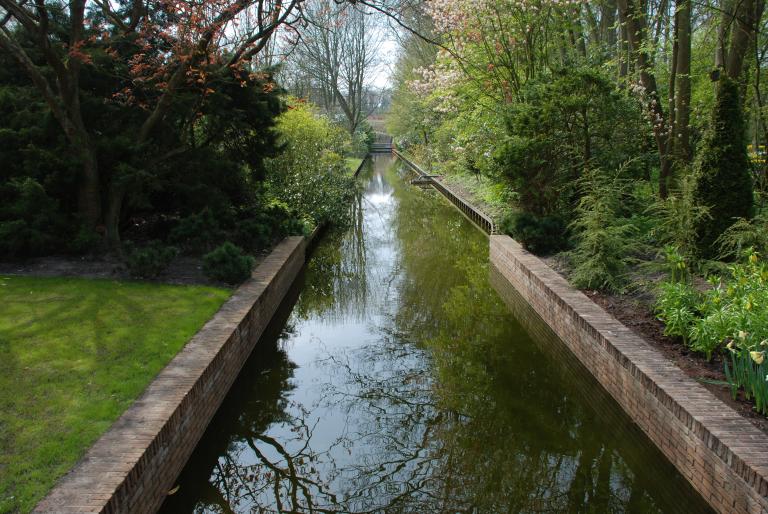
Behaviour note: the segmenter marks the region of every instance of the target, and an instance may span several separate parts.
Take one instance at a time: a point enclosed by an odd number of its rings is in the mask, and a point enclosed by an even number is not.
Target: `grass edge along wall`
[[[34,512],[117,512],[150,513],[158,509],[248,357],[305,263],[307,240],[303,237],[288,237],[280,243],[252,274],[252,278],[241,285],[210,321],[203,327],[160,373],[140,397],[90,449],[85,456],[36,507]]]

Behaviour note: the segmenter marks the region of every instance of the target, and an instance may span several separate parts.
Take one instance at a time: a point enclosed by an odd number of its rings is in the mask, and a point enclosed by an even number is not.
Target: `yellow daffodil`
[[[763,352],[754,351],[750,351],[750,356],[755,363],[759,365],[763,363],[765,357],[765,353]]]

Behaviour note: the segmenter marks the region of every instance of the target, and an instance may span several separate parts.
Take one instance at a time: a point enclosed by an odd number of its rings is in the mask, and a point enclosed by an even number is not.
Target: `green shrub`
[[[346,162],[342,157],[344,145],[348,142],[348,135],[304,103],[296,103],[279,118],[277,130],[284,151],[278,158],[266,160],[265,164],[268,172],[267,189],[269,196],[290,207],[299,219],[311,219],[315,225],[329,224],[344,225],[350,220],[350,206],[356,190],[356,183],[349,173]]]
[[[254,258],[246,254],[243,250],[230,242],[226,242],[203,257],[203,271],[209,278],[230,284],[238,284],[244,281],[250,277],[254,263]]]
[[[210,209],[206,208],[199,213],[191,215],[180,220],[177,226],[172,229],[169,236],[169,242],[176,244],[181,245],[194,250],[209,250],[219,243],[225,238],[225,234],[221,227],[219,222]]]
[[[234,238],[241,247],[254,251],[260,250],[269,247],[275,239],[278,227],[274,220],[263,214],[245,219],[238,222],[235,231]]]
[[[695,165],[695,196],[697,203],[709,209],[710,217],[700,219],[696,227],[697,243],[697,253],[704,258],[714,258],[717,254],[716,241],[734,222],[737,218],[748,218],[752,216],[754,203],[750,165],[747,153],[743,115],[738,84],[727,77],[721,77],[718,85],[716,102],[713,113],[713,118],[700,147]]]
[[[693,350],[704,353],[709,359],[718,348],[730,341],[729,349],[736,347],[741,351],[764,351],[763,344],[768,338],[768,266],[754,253],[749,253],[746,262],[729,266],[727,275],[710,277],[711,287],[700,294],[684,282],[669,282],[662,284],[656,307],[660,317],[667,325],[670,334],[681,336]]]
[[[637,227],[627,219],[620,216],[622,199],[628,196],[632,182],[620,178],[621,170],[615,177],[609,177],[597,169],[587,173],[579,182],[581,196],[576,211],[576,220],[570,225],[576,236],[576,247],[571,253],[575,266],[570,280],[576,287],[612,291],[621,291],[626,283],[627,266],[632,254],[638,250],[637,236]]]
[[[76,255],[80,255],[97,251],[103,249],[104,243],[104,239],[95,231],[82,224],[72,238],[68,241],[67,246],[68,250]]]
[[[235,225],[234,236],[233,240],[240,246],[246,250],[257,251],[269,248],[276,241],[283,237],[293,235],[304,235],[306,231],[305,223],[299,218],[297,213],[289,208],[287,204],[273,199],[265,206],[259,206],[258,210],[254,209],[240,213],[239,218]]]
[[[691,329],[699,316],[698,306],[701,300],[699,293],[686,282],[663,282],[660,287],[655,308],[657,314],[665,323],[664,335],[681,337],[686,345],[689,345]]]
[[[508,234],[521,244],[526,249],[537,255],[544,255],[553,253],[565,248],[567,241],[567,228],[563,219],[557,216],[539,216],[526,212],[518,212],[512,214],[502,221],[501,227],[502,231]]]
[[[655,243],[672,247],[688,261],[693,261],[696,254],[697,237],[696,230],[699,224],[710,217],[708,207],[697,204],[694,195],[696,183],[692,174],[686,174],[681,178],[678,189],[671,194],[665,199],[658,200],[649,207],[648,211],[653,219],[655,227],[651,232]]]
[[[54,240],[50,235],[32,226],[26,220],[13,220],[11,221],[0,221],[0,257],[13,259],[41,255],[47,252],[52,248]]]
[[[171,246],[166,246],[156,240],[143,247],[139,248],[134,248],[128,245],[125,263],[130,275],[136,278],[147,279],[155,278],[161,274],[178,254],[178,249]]]
[[[752,219],[740,218],[724,232],[718,239],[716,243],[720,251],[719,258],[724,259],[729,259],[741,255],[750,248],[760,254],[768,254],[768,212],[761,212]]]
[[[497,142],[495,154],[500,170],[520,197],[520,209],[542,216],[556,213],[570,219],[570,211],[576,200],[575,181],[580,177],[582,170],[590,168],[615,169],[638,153],[638,142],[644,138],[638,129],[643,125],[637,105],[619,91],[607,76],[597,70],[581,67],[569,67],[547,75],[543,74],[526,82],[517,101],[509,103],[506,107],[506,134]]]
[[[0,184],[0,258],[21,258],[37,256],[54,251],[62,235],[67,232],[58,210],[58,203],[48,195],[43,186],[36,179],[28,178],[11,180],[4,184]]]

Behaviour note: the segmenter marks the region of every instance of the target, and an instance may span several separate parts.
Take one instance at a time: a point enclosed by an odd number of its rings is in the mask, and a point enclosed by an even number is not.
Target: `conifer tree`
[[[697,203],[709,209],[709,216],[701,218],[697,227],[697,245],[700,256],[704,258],[713,258],[717,251],[714,244],[718,237],[739,218],[749,218],[753,212],[753,194],[749,163],[746,146],[745,129],[738,84],[728,77],[722,76],[718,82],[716,104],[713,110],[713,119],[704,137],[696,159],[694,170],[696,183],[694,195]]]

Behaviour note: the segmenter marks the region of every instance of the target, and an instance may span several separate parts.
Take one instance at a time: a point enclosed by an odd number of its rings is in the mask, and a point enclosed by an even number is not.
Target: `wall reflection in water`
[[[354,221],[345,232],[327,235],[309,262],[304,280],[251,359],[179,479],[180,488],[164,505],[165,512],[596,512],[707,512],[707,506],[611,401],[525,305],[510,303],[523,323],[518,322],[490,286],[486,238],[434,192],[412,188],[389,156],[378,156],[363,178],[367,184],[353,207]]]

